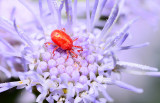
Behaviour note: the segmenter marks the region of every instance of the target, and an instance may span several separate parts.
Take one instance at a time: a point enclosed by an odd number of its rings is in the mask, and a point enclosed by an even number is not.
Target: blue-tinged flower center
[[[53,53],[52,51],[53,51],[55,47],[53,45],[49,45],[46,47],[44,47],[44,52],[41,53],[39,58],[39,62],[37,62],[37,66],[35,66],[35,70],[42,75],[46,72],[47,72],[50,74],[49,78],[53,77],[51,76],[57,76],[55,77],[60,78],[64,73],[68,75],[70,79],[69,81],[75,82],[78,81],[83,84],[83,83],[87,82],[89,78],[88,77],[90,72],[97,73],[97,71],[98,65],[96,61],[96,57],[97,56],[93,55],[93,51],[92,49],[90,50],[91,47],[88,44],[90,43],[83,38],[82,40],[81,38],[75,42],[74,45],[82,45],[84,51],[80,52],[80,53],[76,51],[79,49],[73,48],[73,49],[76,54],[78,54],[78,58],[72,57],[74,55],[70,53],[69,58],[65,61],[67,54],[65,50],[63,50],[60,48]],[[82,43],[86,42],[85,43],[85,44]]]

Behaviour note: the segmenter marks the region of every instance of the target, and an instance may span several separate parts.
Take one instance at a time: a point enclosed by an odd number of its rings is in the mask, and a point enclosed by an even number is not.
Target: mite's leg
[[[76,50],[79,52],[84,50],[83,49],[81,46],[74,46],[73,44],[73,47],[80,48],[80,50]]]
[[[69,50],[67,50],[67,58],[64,60],[68,61],[67,60],[69,57]]]
[[[65,32],[65,28],[61,28],[61,30]]]
[[[77,38],[72,41],[74,42],[79,39]]]
[[[54,48],[53,53],[53,57],[55,55],[54,52],[60,47],[58,46]]]
[[[75,55],[71,56],[77,58],[78,56],[74,51],[70,50],[70,52],[74,54]]]
[[[51,42],[47,42],[43,44],[45,44],[45,47],[47,47],[47,43],[49,45],[53,44],[51,45],[56,45]]]

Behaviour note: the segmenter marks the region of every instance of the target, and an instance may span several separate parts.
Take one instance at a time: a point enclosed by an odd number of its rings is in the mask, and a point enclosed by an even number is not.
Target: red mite
[[[59,48],[60,48],[67,51],[67,56],[66,60],[67,60],[69,56],[69,52],[75,54],[71,57],[76,57],[77,59],[78,55],[74,52],[73,47],[80,48],[80,50],[76,50],[79,52],[84,50],[83,49],[81,46],[77,46],[73,45],[73,42],[79,39],[77,38],[73,40],[72,41],[71,37],[64,32],[65,30],[66,29],[58,30],[57,29],[55,30],[51,33],[51,37],[52,41],[56,44],[54,44],[51,42],[46,42],[45,45],[47,44],[51,45],[49,44],[55,45],[56,45],[56,46],[53,51],[53,56],[54,54],[54,52]]]

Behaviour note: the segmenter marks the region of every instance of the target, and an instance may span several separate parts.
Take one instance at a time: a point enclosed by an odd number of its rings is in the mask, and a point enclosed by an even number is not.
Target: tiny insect
[[[84,50],[83,49],[81,46],[77,46],[73,45],[73,41],[74,42],[79,39],[77,38],[73,40],[72,40],[70,36],[65,33],[65,29],[64,28],[61,30],[57,30],[59,29],[54,30],[51,34],[51,39],[54,43],[54,44],[51,42],[47,42],[45,43],[46,47],[48,43],[48,45],[53,44],[51,45],[56,45],[56,46],[53,51],[53,55],[55,55],[54,52],[59,48],[60,48],[64,50],[66,50],[67,54],[67,56],[66,60],[67,60],[69,56],[69,52],[75,55],[71,56],[76,58],[79,56],[74,52],[73,47],[81,49],[76,51],[80,52]]]

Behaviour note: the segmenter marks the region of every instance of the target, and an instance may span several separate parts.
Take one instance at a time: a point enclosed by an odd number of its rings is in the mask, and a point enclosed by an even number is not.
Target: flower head
[[[128,46],[122,46],[123,43],[129,35],[128,30],[132,24],[137,20],[135,19],[130,21],[123,26],[118,32],[112,29],[112,27],[115,23],[119,16],[119,11],[122,5],[121,0],[115,2],[108,19],[105,24],[102,30],[95,27],[96,23],[99,18],[104,7],[106,2],[106,0],[101,1],[95,0],[94,5],[92,12],[90,17],[90,11],[89,0],[86,0],[86,22],[83,22],[83,19],[77,19],[77,0],[75,0],[72,7],[72,0],[63,0],[59,1],[55,0],[48,0],[43,4],[47,3],[49,10],[49,14],[46,9],[42,8],[43,1],[39,0],[39,6],[40,14],[38,15],[34,11],[28,3],[23,0],[19,0],[33,15],[35,20],[32,23],[36,28],[27,27],[26,31],[24,32],[21,27],[18,26],[15,19],[11,21],[0,18],[0,27],[7,32],[9,32],[19,36],[23,44],[17,50],[12,46],[4,39],[0,37],[0,41],[11,51],[4,51],[0,52],[4,57],[8,56],[13,59],[18,57],[21,61],[23,68],[23,72],[15,72],[15,60],[6,60],[6,64],[12,69],[10,70],[6,69],[2,66],[0,66],[0,70],[4,72],[8,77],[17,76],[21,80],[16,82],[2,83],[0,85],[0,93],[16,86],[19,88],[25,88],[29,91],[32,91],[32,87],[36,87],[36,88],[40,94],[37,98],[36,102],[42,103],[44,99],[51,103],[55,101],[60,102],[70,103],[89,102],[112,102],[113,100],[107,92],[107,86],[111,85],[115,85],[128,90],[138,93],[142,93],[143,90],[135,87],[126,83],[122,82],[119,77],[121,72],[126,72],[134,74],[143,75],[160,76],[160,72],[157,72],[157,68],[155,68],[138,64],[121,61],[115,55],[117,51],[125,50],[142,47],[148,45],[148,43],[138,45]],[[51,39],[50,35],[52,31],[57,29],[61,31],[61,28],[65,28],[67,34],[73,39],[78,38],[78,40],[74,42],[74,45],[82,46],[83,50],[82,52],[76,52],[76,47],[75,49],[74,47],[75,53],[69,55],[69,57],[66,61],[67,54],[66,51],[61,48],[57,49],[54,53],[52,53],[55,48],[55,45],[48,45],[47,47],[43,44],[46,42],[51,42],[56,45]],[[66,13],[66,18],[62,19],[61,14],[63,7]],[[77,58],[71,57],[75,54],[79,55]],[[127,68],[128,66],[136,68],[132,69]],[[103,95],[101,98],[99,95],[101,92]]]

